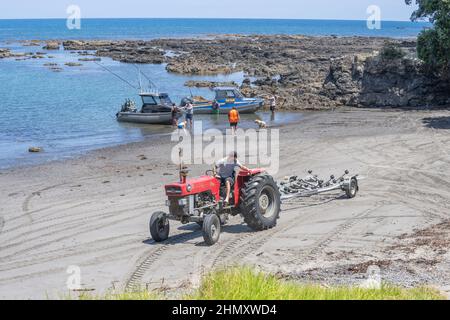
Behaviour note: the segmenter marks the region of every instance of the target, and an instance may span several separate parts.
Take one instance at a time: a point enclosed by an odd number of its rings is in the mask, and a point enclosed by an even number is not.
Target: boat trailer
[[[278,185],[282,201],[298,198],[304,198],[336,190],[340,190],[344,191],[348,198],[354,198],[359,190],[358,175],[351,176],[347,169],[342,176],[338,177],[331,175],[329,180],[325,180],[319,179],[318,175],[313,174],[313,171],[310,170],[307,177],[303,178],[296,176],[287,177],[282,181]]]

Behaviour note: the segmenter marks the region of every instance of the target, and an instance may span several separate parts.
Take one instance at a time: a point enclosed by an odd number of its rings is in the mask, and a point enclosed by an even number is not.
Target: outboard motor
[[[123,104],[121,108],[121,112],[127,112],[136,113],[137,111],[137,110],[135,102],[129,99],[127,99],[124,104]]]
[[[188,103],[192,103],[194,102],[191,98],[187,97],[186,97],[182,99],[180,105],[181,107],[185,107]]]

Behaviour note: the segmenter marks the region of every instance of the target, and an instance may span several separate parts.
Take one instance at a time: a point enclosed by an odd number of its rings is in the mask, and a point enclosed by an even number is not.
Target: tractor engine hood
[[[170,184],[165,186],[166,194],[169,197],[184,197],[204,193],[209,191],[214,196],[218,199],[219,197],[220,182],[217,178],[209,176],[201,176],[203,177],[189,179],[184,183],[176,183]]]

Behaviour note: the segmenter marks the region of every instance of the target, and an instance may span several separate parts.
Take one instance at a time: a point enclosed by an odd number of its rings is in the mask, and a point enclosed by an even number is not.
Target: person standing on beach
[[[189,101],[186,106],[185,108],[186,114],[186,122],[189,123],[190,130],[191,129],[193,128],[193,124],[194,108],[193,104]]]
[[[172,122],[172,126],[175,127],[177,127],[178,123],[178,116],[179,110],[175,103],[173,103],[171,111]]]
[[[238,111],[235,106],[233,106],[231,111],[229,112],[228,117],[230,125],[232,132],[233,135],[237,133],[236,132],[238,125],[240,121],[240,116]]]
[[[269,98],[270,108],[270,109],[273,114],[276,110],[276,104],[277,102],[276,97],[277,96],[273,95]]]

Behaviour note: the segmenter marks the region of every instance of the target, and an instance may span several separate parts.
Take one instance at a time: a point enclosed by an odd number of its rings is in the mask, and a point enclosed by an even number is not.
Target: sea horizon
[[[368,29],[366,20],[313,19],[237,18],[82,18],[81,23],[81,29],[69,30],[66,26],[66,19],[60,18],[44,18],[42,19],[0,19],[0,42],[32,40],[59,40],[90,39],[115,40],[119,39],[142,40],[173,37],[173,38],[200,37],[207,35],[234,34],[249,35],[253,34],[264,35],[275,35],[336,36],[356,36],[406,38],[416,37],[425,28],[431,25],[427,22],[397,21],[381,20],[381,29]]]

